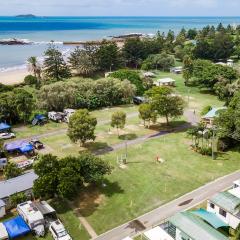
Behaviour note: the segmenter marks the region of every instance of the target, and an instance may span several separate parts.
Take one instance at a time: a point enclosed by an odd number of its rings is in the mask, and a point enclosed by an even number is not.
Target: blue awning
[[[0,131],[3,131],[8,130],[12,127],[11,126],[5,123],[0,123]]]
[[[25,153],[26,153],[30,152],[34,150],[33,146],[30,144],[26,144],[28,145],[24,145],[24,146],[20,148],[20,152]]]
[[[202,208],[199,209],[194,211],[191,211],[191,213],[199,217],[208,223],[216,229],[223,227],[229,227],[229,225],[224,222],[213,213],[209,212],[204,209],[200,209]]]
[[[11,239],[19,237],[25,235],[31,231],[29,227],[25,222],[21,216],[18,216],[14,218],[4,222],[3,223],[7,231],[9,236]]]
[[[35,117],[35,119],[40,120],[45,120],[47,118],[45,116],[41,114],[37,114]]]

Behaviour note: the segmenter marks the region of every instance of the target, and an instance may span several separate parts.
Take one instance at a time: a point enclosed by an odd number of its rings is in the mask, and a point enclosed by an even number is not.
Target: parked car
[[[0,133],[0,139],[11,139],[16,137],[14,133],[10,133],[6,132],[8,133]]]
[[[72,239],[66,230],[64,226],[61,222],[60,220],[55,220],[57,221],[52,222],[49,228],[50,231],[52,235],[55,240],[72,240]]]
[[[32,139],[29,143],[36,149],[38,150],[44,148],[44,146],[42,142],[37,139]]]
[[[146,102],[146,99],[143,97],[139,96],[135,96],[134,98],[133,96],[133,103],[137,105],[139,105]]]
[[[53,112],[48,112],[48,118],[53,121],[58,122],[62,122],[64,118],[65,114],[64,116],[64,113],[60,112],[56,112],[52,111]]]

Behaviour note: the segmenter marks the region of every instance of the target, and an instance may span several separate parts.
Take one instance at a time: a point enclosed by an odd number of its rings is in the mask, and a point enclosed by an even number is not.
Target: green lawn
[[[117,157],[124,153],[124,150],[108,154],[103,157],[116,167],[113,172],[107,179],[106,187],[101,187],[97,191],[91,188],[87,194],[82,193],[76,204],[81,210],[82,216],[83,214],[98,233],[104,232],[157,207],[190,191],[199,187],[208,182],[237,170],[240,168],[240,153],[236,151],[231,151],[221,155],[214,161],[209,157],[201,155],[192,151],[189,146],[190,140],[185,137],[185,133],[174,133],[158,139],[150,140],[142,144],[135,145],[128,148],[128,163],[126,169],[120,169],[117,165],[116,161]],[[156,156],[158,156],[166,161],[162,164],[156,163]]]

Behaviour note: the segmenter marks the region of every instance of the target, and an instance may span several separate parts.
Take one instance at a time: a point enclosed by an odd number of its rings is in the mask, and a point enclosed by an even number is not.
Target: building
[[[175,86],[175,80],[171,78],[161,78],[163,79],[159,79],[154,82],[154,85],[157,86]]]
[[[225,227],[226,225],[225,223],[220,220],[213,214],[209,217],[204,216],[206,217],[201,216],[201,217],[197,214],[193,212],[185,211],[187,212],[181,212],[176,214],[169,219],[167,229],[166,229],[168,233],[173,239],[178,240],[228,240],[228,238],[218,231],[218,228]]]
[[[1,188],[0,195],[0,199],[6,204],[6,208],[9,208],[10,206],[9,198],[16,193],[24,193],[29,196],[32,196],[32,189],[34,182],[38,177],[33,171],[27,173],[22,175],[15,178],[9,179],[5,181],[1,181],[0,184],[0,190]]]
[[[236,229],[240,222],[240,212],[239,208],[240,204],[240,198],[232,194],[228,191],[224,192],[221,192],[217,194],[210,199],[208,201],[207,205],[207,209],[208,211],[213,213],[217,216],[224,222],[234,229]]]
[[[214,119],[218,116],[220,112],[225,110],[228,108],[226,107],[221,107],[217,108],[212,108],[208,113],[203,116],[202,117],[202,122],[206,124],[207,125],[212,126],[214,123]]]

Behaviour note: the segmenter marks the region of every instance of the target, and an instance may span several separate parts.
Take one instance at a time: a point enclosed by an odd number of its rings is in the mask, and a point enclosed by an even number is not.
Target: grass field
[[[121,169],[117,166],[116,159],[118,155],[124,153],[124,150],[105,155],[104,158],[116,167],[113,172],[107,179],[106,187],[102,187],[98,190],[90,189],[89,194],[81,194],[79,200],[74,204],[80,206],[81,212],[87,219],[98,233],[101,233],[123,223],[159,206],[188,192],[199,187],[204,184],[217,178],[232,172],[240,168],[240,153],[236,151],[231,151],[225,154],[219,156],[217,160],[213,161],[211,157],[203,156],[190,150],[190,140],[185,137],[185,133],[175,133],[156,139],[147,141],[143,144],[132,146],[128,149],[128,163],[126,169]],[[155,162],[157,156],[161,157],[165,162],[161,164]]]

